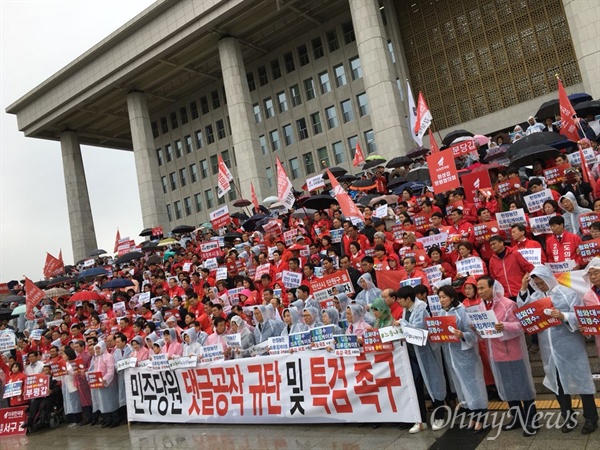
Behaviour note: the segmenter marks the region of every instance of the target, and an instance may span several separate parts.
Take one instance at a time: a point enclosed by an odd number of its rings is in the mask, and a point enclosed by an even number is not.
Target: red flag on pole
[[[564,88],[561,80],[557,77],[561,122],[560,134],[564,135],[568,139],[575,142],[579,141],[578,126],[575,117],[576,113],[572,105]]]
[[[50,278],[59,275],[64,272],[64,265],[61,259],[56,258],[47,252],[46,260],[43,269],[43,273],[46,278]]]
[[[417,107],[417,112],[415,124],[414,128],[414,132],[417,137],[422,139],[423,136],[431,124],[432,120],[432,116],[430,111],[426,103],[422,92],[419,92],[418,102]]]
[[[276,158],[278,190],[277,196],[280,204],[290,209],[291,209],[295,201],[295,198],[293,194],[293,187],[292,183],[287,175],[283,166],[278,157]]]
[[[218,156],[218,198],[222,198],[225,194],[231,190],[230,180],[234,179],[233,178],[229,170],[223,160],[220,154]]]
[[[357,167],[365,162],[365,159],[364,154],[362,150],[358,141],[358,139],[356,143],[354,158],[353,161],[353,167]]]
[[[355,217],[362,219],[364,218],[362,213],[347,193],[342,187],[331,172],[327,168],[327,173],[330,180],[335,197],[339,204],[341,210],[343,214],[346,218]]]
[[[34,320],[33,308],[38,305],[41,300],[46,296],[44,292],[39,288],[29,279],[25,277],[26,303],[26,318],[30,320]]]
[[[581,161],[581,165],[582,175],[584,182],[589,183],[592,188],[592,193],[596,193],[596,181],[589,168],[582,149],[580,146],[579,151]]]
[[[120,233],[119,229],[117,229],[117,231],[115,241],[114,248],[113,252],[116,253],[118,249],[120,238],[121,240]]]
[[[63,267],[64,267],[64,263],[62,255],[62,249],[60,249],[58,257],[58,259]]]
[[[433,154],[440,152],[439,147],[431,130],[431,129],[428,130],[430,141],[430,153]]]
[[[255,209],[256,214],[257,213],[260,211],[259,207],[260,207],[256,194],[253,184],[250,181],[251,192],[251,196],[253,205]]]

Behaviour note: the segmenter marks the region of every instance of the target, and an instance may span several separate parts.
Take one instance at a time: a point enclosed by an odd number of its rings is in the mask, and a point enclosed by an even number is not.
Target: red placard
[[[552,185],[557,184],[562,182],[564,178],[564,174],[565,170],[571,167],[570,164],[564,164],[557,166],[544,170],[543,173],[546,180],[546,185]]]
[[[363,337],[363,348],[365,353],[379,352],[388,351],[393,351],[394,349],[393,342],[382,343],[381,338],[378,330],[374,329],[369,329],[364,332]]]
[[[158,236],[162,236],[163,234],[163,227],[161,226],[157,226],[159,227],[153,227],[152,230],[152,236],[154,237]]]
[[[505,198],[511,195],[517,194],[521,185],[519,181],[513,182],[515,181],[507,181],[502,183],[498,183],[495,188],[497,193],[499,194],[501,198]]]
[[[492,185],[488,171],[480,171],[466,174],[461,176],[462,183],[467,201],[474,203],[476,199],[476,194],[478,190],[483,189],[491,189]]]
[[[413,216],[412,218],[414,226],[416,231],[423,233],[431,226],[430,221],[432,213],[427,214],[425,213],[421,213]]]
[[[590,228],[591,224],[597,221],[600,221],[600,214],[593,212],[588,213],[580,215],[579,218],[579,223],[582,234],[590,234]]]
[[[466,141],[459,142],[451,145],[449,149],[452,150],[453,156],[456,157],[476,151],[478,151],[474,140],[464,140]]]
[[[395,241],[399,241],[403,239],[404,232],[404,228],[403,225],[399,224],[395,225],[393,225],[390,229],[390,231],[394,237]]]
[[[104,380],[101,372],[87,372],[87,376],[89,387],[93,389],[104,388]]]
[[[490,237],[494,235],[498,235],[500,232],[497,221],[493,219],[493,221],[473,225],[473,232],[475,239],[476,243],[483,243],[488,241]]]
[[[10,291],[7,283],[0,283],[0,295],[5,295],[10,293]]]
[[[592,239],[594,240],[585,241],[579,244],[578,248],[580,256],[584,264],[586,265],[596,256],[600,256],[600,239]]]
[[[580,330],[583,335],[600,335],[600,304],[595,306],[587,306],[583,307],[575,306],[574,310],[578,323],[580,327]]]
[[[326,300],[334,296],[333,292],[333,288],[337,286],[343,286],[345,295],[354,293],[353,285],[347,270],[339,270],[331,275],[326,275],[320,278],[317,278],[310,282],[311,292],[314,298],[318,301]]]
[[[428,168],[435,195],[460,187],[460,182],[455,163],[453,154],[451,149],[446,149],[446,150],[433,154],[427,157]]]
[[[266,263],[261,265],[256,268],[256,271],[254,277],[254,281],[260,281],[262,275],[270,273],[271,265],[270,263]]]
[[[221,257],[222,255],[222,251],[219,246],[219,242],[215,240],[214,241],[210,241],[201,243],[200,246],[200,250],[202,259],[204,260],[212,258]]]
[[[524,330],[529,334],[535,334],[548,328],[561,325],[561,320],[551,317],[545,313],[545,310],[551,310],[555,309],[549,296],[536,301],[535,301],[515,310],[515,314],[521,323]]]
[[[216,210],[209,213],[210,222],[214,230],[218,230],[218,229],[227,225],[231,222],[231,219],[227,205],[226,205]]]
[[[7,408],[0,409],[0,436],[5,436],[26,435],[26,428],[23,427],[27,417],[26,412],[28,406],[19,406],[21,407]]]
[[[25,386],[23,392],[23,399],[28,400],[38,398],[42,398],[48,396],[49,392],[49,376],[42,374],[35,374],[27,377],[25,381]]]
[[[319,302],[322,310],[324,310],[328,308],[335,308],[334,298],[330,298]]]
[[[67,375],[67,372],[66,361],[60,361],[56,363],[52,363],[51,366],[52,376],[56,378],[57,377]]]
[[[455,343],[461,341],[454,333],[449,330],[451,326],[454,330],[458,329],[456,318],[456,316],[451,315],[449,316],[439,316],[426,318],[426,323],[429,333],[429,339],[431,342],[444,343]]]
[[[464,207],[464,203],[462,200],[458,200],[450,203],[446,206],[446,214],[449,216],[454,209],[459,209],[457,208],[463,209]]]

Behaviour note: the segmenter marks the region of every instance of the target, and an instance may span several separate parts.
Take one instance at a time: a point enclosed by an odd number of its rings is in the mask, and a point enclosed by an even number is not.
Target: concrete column
[[[141,92],[130,92],[127,97],[128,112],[133,145],[134,157],[138,182],[143,223],[144,228],[150,228],[158,226],[162,226],[168,229],[168,220],[162,187],[160,179],[158,162],[153,138],[149,113],[145,94]]]
[[[264,156],[261,151],[257,131],[255,125],[251,99],[241,50],[238,40],[232,37],[224,37],[219,42],[219,50],[224,86],[227,99],[227,106],[232,130],[232,137],[241,192],[245,199],[250,199],[251,193],[250,182],[252,181],[259,201],[273,193],[269,187],[265,172]],[[273,167],[274,174],[277,168]]]
[[[97,248],[97,242],[86,180],[80,146],[77,134],[73,131],[66,131],[61,133],[60,138],[69,218],[74,261],[78,261],[85,258],[91,252]]]
[[[563,0],[565,12],[570,31],[575,52],[578,62],[585,91],[595,99],[600,98],[600,29],[598,25],[600,21],[600,3],[596,0]]]
[[[396,80],[396,74],[389,54],[385,32],[379,10],[378,0],[349,0],[349,4],[360,58],[364,76],[364,82],[369,103],[369,107],[378,153],[388,159],[406,153],[414,144],[402,129],[406,124],[405,115],[402,108]]]

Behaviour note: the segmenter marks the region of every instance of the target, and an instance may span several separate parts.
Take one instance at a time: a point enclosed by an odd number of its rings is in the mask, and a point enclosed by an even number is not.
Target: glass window
[[[366,93],[362,93],[356,96],[359,112],[359,116],[361,117],[369,114],[368,106],[368,102]]]
[[[315,60],[320,58],[324,56],[324,51],[321,38],[317,36],[317,38],[312,39],[313,54]]]
[[[352,136],[347,139],[349,151],[353,158],[356,151],[356,147],[358,144],[357,136]]]
[[[369,130],[365,132],[364,131],[364,135],[365,141],[367,145],[367,153],[369,154],[376,153],[377,149],[376,144],[374,139],[374,135],[373,130]]]
[[[292,102],[292,106],[294,107],[300,105],[302,102],[299,86],[297,84],[290,87],[290,91]]]
[[[254,91],[256,88],[256,86],[253,72],[249,72],[245,75],[247,76],[247,80],[250,92]]]
[[[335,29],[328,31],[326,34],[329,52],[334,52],[334,51],[339,49],[339,44],[338,37],[336,29]]]
[[[177,158],[181,157],[183,153],[182,150],[182,145],[181,140],[176,140],[175,142],[176,156]]]
[[[196,212],[201,212],[203,209],[203,203],[202,194],[199,193],[194,195],[194,199],[196,207]]]
[[[274,152],[280,149],[281,147],[278,130],[274,130],[269,133],[271,142],[272,150]]]
[[[336,86],[339,87],[343,86],[347,84],[347,81],[343,64],[334,67],[334,72],[336,79]]]
[[[183,187],[187,185],[187,169],[185,168],[183,168],[179,170],[180,179],[181,187]]]
[[[350,21],[343,24],[342,25],[342,30],[345,44],[350,44],[350,43],[355,41],[356,40],[352,22]]]
[[[168,219],[170,222],[173,221],[172,210],[171,206],[172,205],[168,204],[166,206],[167,211]]]
[[[295,65],[292,51],[284,54],[284,61],[286,69],[286,73],[289,73],[294,71],[295,69]]]
[[[163,192],[165,195],[168,191],[168,186],[167,177],[162,175],[161,180],[163,191]]]
[[[224,163],[230,170],[232,166],[231,163],[231,162],[229,150],[224,150],[221,154]]]
[[[171,129],[175,129],[178,128],[178,123],[177,114],[176,112],[172,112],[170,113]]]
[[[258,77],[260,86],[264,86],[265,85],[269,82],[268,77],[267,71],[265,66],[261,66],[257,68]]]
[[[202,178],[204,179],[208,177],[208,164],[206,159],[200,161],[200,165],[201,173]]]
[[[181,123],[184,124],[188,123],[188,120],[187,109],[184,105],[184,107],[180,107],[180,113]]]
[[[341,107],[343,120],[344,123],[354,120],[354,114],[353,114],[351,101],[349,99],[344,101],[340,103]]]
[[[278,59],[276,59],[271,61],[271,71],[273,80],[280,78],[282,74],[281,71],[280,64]]]
[[[234,188],[232,188],[228,193],[228,199],[229,201],[233,201],[237,199],[236,189]]]
[[[253,105],[253,109],[255,120],[256,123],[260,123],[262,120],[261,112],[260,107],[258,103],[256,103]]]
[[[274,116],[274,111],[273,102],[271,98],[269,97],[264,100],[264,104],[265,114],[266,118],[270,118]]]
[[[331,107],[325,109],[326,117],[327,119],[328,129],[331,129],[336,127],[340,124],[339,123],[335,106],[331,106]]]
[[[190,107],[190,111],[192,120],[194,120],[198,118],[199,117],[199,113],[198,108],[196,101],[192,101],[189,105]]]
[[[334,156],[335,163],[338,164],[344,163],[346,159],[343,146],[341,141],[339,141],[332,144],[332,148]]]
[[[198,131],[195,131],[196,144],[196,148],[199,149],[203,147],[204,146],[203,135],[203,134],[201,130],[196,130]]]
[[[388,42],[388,49],[391,57],[392,63],[396,63],[395,55],[393,45],[390,39]]]
[[[276,93],[279,107],[280,114],[281,113],[288,110],[287,99],[285,91],[280,91],[282,92]]]
[[[307,175],[309,175],[315,172],[314,160],[312,152],[308,152],[310,153],[306,153],[302,156],[304,163],[305,171]]]
[[[181,201],[176,201],[174,202],[175,218],[177,219],[181,219],[182,217],[182,210]]]
[[[315,135],[321,133],[323,130],[320,116],[320,112],[316,112],[316,113],[311,114],[311,122],[313,130],[313,134]]]
[[[177,189],[177,179],[176,174],[175,172],[171,172],[169,175],[169,179],[171,187],[172,192],[173,191]]]
[[[184,207],[186,216],[190,216],[192,213],[192,208],[191,199],[190,197],[186,197],[185,199],[184,197]]]
[[[266,155],[267,153],[267,147],[265,135],[261,135],[260,137],[259,135],[259,141],[261,149],[263,155]]]
[[[321,94],[324,94],[330,91],[331,91],[331,86],[328,72],[326,71],[324,72],[323,72],[318,75],[320,84]]]
[[[274,185],[273,171],[271,167],[267,167],[265,170],[265,172],[267,179],[269,187],[273,187]]]
[[[322,169],[326,168],[330,166],[329,155],[326,147],[322,147],[322,148],[317,149],[317,156],[320,163]]]
[[[156,149],[157,158],[159,166],[161,166],[163,163],[163,153],[162,148],[157,148],[159,149]]]
[[[299,57],[300,66],[303,66],[309,64],[310,60],[309,58],[307,46],[306,45],[302,45],[297,48]]]
[[[205,196],[207,208],[210,209],[214,207],[214,195],[212,189],[209,189],[205,191]]]
[[[210,111],[208,100],[207,96],[203,96],[200,98],[200,102],[201,110],[203,115],[208,114]]]
[[[362,78],[363,75],[361,63],[359,58],[358,56],[349,60],[352,74],[352,79],[355,80]]]
[[[288,146],[292,144],[293,142],[293,130],[291,124],[287,124],[282,127],[283,134],[284,140],[285,145]]]
[[[192,183],[193,183],[199,180],[199,176],[198,169],[197,165],[194,163],[189,166],[189,167],[191,179]]]
[[[154,120],[151,124],[153,138],[155,138],[155,139],[159,137],[159,132],[158,123],[155,121]]]
[[[218,172],[218,159],[217,155],[212,155],[211,157],[210,155],[210,160],[212,175],[216,175]]]
[[[211,92],[211,96],[212,104],[213,109],[217,109],[221,106],[220,101],[219,94],[218,90],[215,90]]]
[[[296,157],[289,160],[289,164],[291,175],[291,179],[294,180],[300,177],[301,177],[301,171],[298,159],[297,157]]]
[[[306,119],[302,118],[296,121],[297,131],[299,136],[299,140],[303,140],[308,138],[309,136],[307,128]]]
[[[172,146],[171,144],[167,144],[166,146],[165,144],[165,150],[167,161],[168,162],[172,161],[173,159],[173,153]]]
[[[217,188],[216,186],[215,191],[217,195],[217,205],[221,205],[225,204],[226,200],[225,201],[225,196],[219,197],[218,196],[218,186]]]
[[[215,142],[213,127],[212,125],[207,125],[205,128],[206,137],[208,145],[209,144],[211,144]]]
[[[161,124],[161,129],[163,134],[169,132],[167,119],[166,117],[162,117],[160,120]]]
[[[190,135],[186,135],[184,138],[186,153],[190,153],[194,150],[193,149],[192,139]]]
[[[224,121],[221,119],[216,121],[217,135],[219,140],[222,139],[224,139],[226,137],[226,133]]]
[[[304,82],[305,91],[306,91],[307,100],[310,100],[315,98],[315,87],[313,77],[304,80]]]

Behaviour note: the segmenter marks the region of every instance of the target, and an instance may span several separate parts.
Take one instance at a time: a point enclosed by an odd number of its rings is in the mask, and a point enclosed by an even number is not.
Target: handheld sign
[[[427,318],[425,319],[429,334],[429,339],[431,342],[444,343],[455,343],[461,340],[454,334],[454,330],[458,329],[456,320],[456,316],[440,316]]]
[[[333,335],[334,345],[334,352],[336,356],[360,356],[361,352],[359,343],[357,335]]]
[[[515,315],[519,320],[525,332],[529,334],[535,334],[548,328],[561,325],[562,323],[561,319],[549,317],[551,316],[546,313],[553,310],[554,308],[550,297],[546,297],[539,300],[529,303],[522,307],[515,310]]]
[[[478,312],[467,312],[473,326],[480,337],[485,338],[495,338],[503,336],[503,332],[495,330],[495,326],[498,322],[494,312],[490,310]]]

